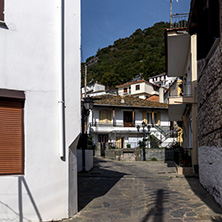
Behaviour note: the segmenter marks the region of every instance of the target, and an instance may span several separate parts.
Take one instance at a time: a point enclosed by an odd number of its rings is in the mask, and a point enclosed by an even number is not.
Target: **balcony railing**
[[[123,123],[119,123],[115,121],[110,122],[110,121],[105,122],[103,121],[104,122],[97,121],[93,121],[91,124],[91,126],[95,126],[102,127],[100,126],[105,127],[113,127],[111,126],[118,127],[124,127],[124,123],[122,122]]]
[[[188,97],[192,96],[192,82],[190,81],[183,82],[181,81],[175,81],[171,86],[169,90],[169,96],[172,97]]]
[[[188,20],[189,14],[190,13],[175,13],[177,14],[172,14],[171,17],[171,28],[180,28],[187,27]]]

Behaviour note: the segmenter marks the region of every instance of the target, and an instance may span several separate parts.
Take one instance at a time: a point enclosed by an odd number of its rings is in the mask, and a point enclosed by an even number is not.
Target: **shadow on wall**
[[[94,169],[87,173],[79,173],[78,176],[78,211],[82,210],[86,205],[94,199],[96,198],[104,195],[126,174],[100,168],[100,162],[110,162],[107,160],[103,160],[95,158],[94,159]]]
[[[7,214],[5,214],[5,219],[4,216],[1,216],[0,221],[12,221],[27,222],[31,222],[32,220],[27,218],[23,216],[23,197],[22,199],[23,189],[27,193],[34,209],[38,219],[41,222],[42,220],[40,213],[37,207],[32,195],[25,179],[23,176],[19,176],[18,179],[18,206],[19,212],[17,212],[8,205],[0,201],[0,205],[4,212],[11,212]]]
[[[21,177],[18,177],[18,187],[19,203],[19,222],[23,222],[24,217],[23,216],[23,204],[22,193],[23,195],[22,188],[24,187],[26,192],[27,192],[28,195],[34,209],[39,221],[42,221],[42,219],[39,211],[32,195],[25,179],[23,176],[19,176]]]

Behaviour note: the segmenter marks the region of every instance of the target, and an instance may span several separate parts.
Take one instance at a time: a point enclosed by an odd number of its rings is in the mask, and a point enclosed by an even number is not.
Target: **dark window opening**
[[[133,127],[134,126],[133,119],[133,115],[132,111],[124,111],[124,127]]]
[[[0,21],[4,21],[4,0],[0,0]]]
[[[140,85],[136,85],[136,90],[140,90]]]
[[[202,10],[197,13],[197,59],[199,60],[205,58],[209,52],[216,39],[216,38],[220,38],[220,5],[219,0],[209,0],[209,7]]]

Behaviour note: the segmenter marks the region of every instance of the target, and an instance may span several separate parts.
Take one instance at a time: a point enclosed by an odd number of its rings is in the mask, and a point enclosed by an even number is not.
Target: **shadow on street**
[[[186,177],[186,181],[187,180],[189,185],[192,190],[207,206],[215,213],[220,214],[222,215],[222,209],[216,202],[213,198],[205,189],[200,183],[198,178]],[[221,222],[222,220],[222,216],[218,216],[214,218],[211,218],[212,222]]]
[[[105,195],[123,176],[128,174],[126,174],[110,170],[108,166],[107,165],[106,169],[100,167],[100,163],[103,162],[108,162],[108,160],[105,160],[94,158],[94,167],[90,172],[82,173],[80,172],[78,175],[78,211],[82,210],[84,207],[94,199],[101,196]]]
[[[144,217],[141,221],[142,222],[147,222],[151,216],[152,218],[153,216],[153,222],[163,222],[163,212],[164,208],[163,207],[163,203],[166,202],[166,197],[165,193],[168,192],[162,189],[158,189],[156,193],[154,193],[155,202],[155,206],[149,210],[149,211]]]

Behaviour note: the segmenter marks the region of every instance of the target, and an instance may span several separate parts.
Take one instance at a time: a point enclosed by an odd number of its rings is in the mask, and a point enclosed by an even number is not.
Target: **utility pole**
[[[87,79],[87,65],[85,63],[85,74],[84,78],[85,76],[84,86],[85,96],[84,96],[86,99],[86,93]]]

